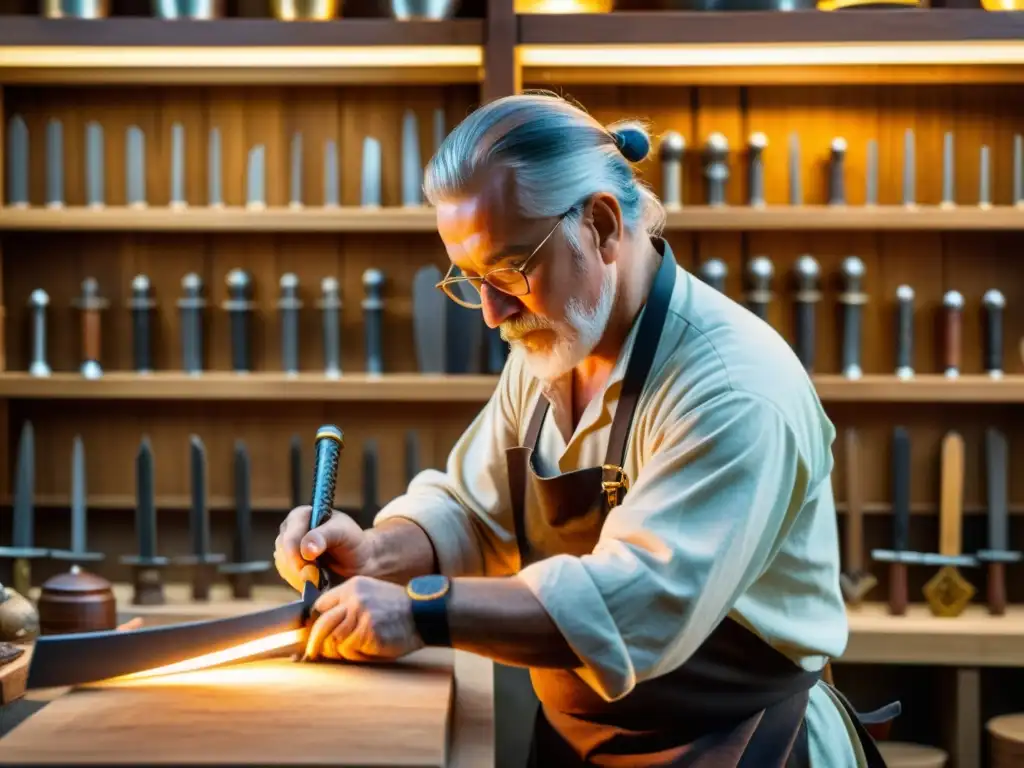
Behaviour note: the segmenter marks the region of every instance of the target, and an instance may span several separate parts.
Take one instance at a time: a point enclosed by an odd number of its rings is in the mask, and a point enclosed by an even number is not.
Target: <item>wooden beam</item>
[[[487,103],[503,97],[516,94],[521,91],[521,69],[518,59],[518,39],[519,31],[513,0],[487,0],[486,35],[484,53],[485,77],[481,97],[481,103]]]

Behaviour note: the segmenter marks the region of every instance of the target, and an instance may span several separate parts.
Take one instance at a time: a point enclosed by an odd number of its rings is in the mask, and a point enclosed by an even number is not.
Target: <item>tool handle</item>
[[[1001,616],[1005,614],[1007,601],[1005,579],[1005,564],[1001,562],[989,562],[988,566],[987,583],[987,602],[990,615]]]
[[[901,562],[892,562],[890,566],[889,607],[890,615],[901,616],[905,614],[908,602],[907,565]]]
[[[952,432],[944,438],[942,448],[941,501],[940,514],[940,537],[939,550],[941,555],[952,556],[960,555],[962,550],[962,503],[964,476],[964,446],[963,439],[958,433]]]
[[[945,326],[944,331],[944,368],[947,376],[955,376],[959,374],[961,366],[962,322],[963,296],[958,292],[949,290],[944,297]]]
[[[334,506],[337,474],[341,451],[344,445],[343,433],[338,427],[331,425],[324,425],[317,430],[315,442],[315,461],[309,530],[317,528],[331,517]],[[316,586],[322,591],[329,583],[329,572],[318,558],[320,574],[320,583]]]

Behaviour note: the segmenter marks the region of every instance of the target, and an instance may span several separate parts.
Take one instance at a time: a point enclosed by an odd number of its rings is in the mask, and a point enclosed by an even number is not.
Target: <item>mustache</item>
[[[534,315],[526,315],[507,320],[499,326],[499,332],[502,339],[507,342],[514,342],[530,332],[555,329],[555,324]]]

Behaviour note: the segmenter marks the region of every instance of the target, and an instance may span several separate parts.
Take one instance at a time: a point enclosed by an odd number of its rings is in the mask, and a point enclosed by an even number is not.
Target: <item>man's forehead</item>
[[[497,172],[489,175],[470,193],[455,200],[439,202],[436,207],[437,229],[453,261],[482,261],[499,250],[504,243],[506,230],[515,223],[508,220],[515,210],[514,180],[510,173]]]

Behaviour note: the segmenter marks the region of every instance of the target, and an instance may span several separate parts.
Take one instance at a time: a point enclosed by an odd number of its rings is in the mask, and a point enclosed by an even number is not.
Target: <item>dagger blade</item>
[[[199,557],[204,557],[210,553],[210,541],[209,518],[207,506],[206,475],[207,464],[205,447],[201,439],[196,435],[191,435],[190,440],[191,502],[190,526],[192,545],[192,555]]]
[[[84,446],[81,436],[76,435],[73,446],[72,463],[71,546],[71,551],[77,553],[84,553],[86,549],[86,498],[87,494],[86,485]]]
[[[995,551],[1004,551],[1008,549],[1008,512],[1007,489],[1007,468],[1008,452],[1006,436],[996,428],[988,428],[985,437],[987,475],[988,527],[988,549]]]
[[[234,459],[235,463],[235,504],[236,512],[234,550],[234,563],[245,563],[249,562],[252,520],[252,514],[250,492],[250,459],[244,442],[240,440],[235,443]]]
[[[26,421],[22,429],[19,442],[13,511],[12,544],[14,548],[29,549],[33,547],[34,527],[34,482],[35,476],[34,467],[35,455],[34,428],[32,422]]]
[[[154,472],[154,459],[151,445],[148,437],[144,437],[137,452],[136,463],[136,493],[137,497],[136,516],[136,530],[139,560],[154,560],[157,550],[157,517],[155,499]]]
[[[28,205],[28,173],[29,135],[27,125],[22,115],[14,114],[8,122],[7,157],[8,205],[12,207],[23,207]]]
[[[103,127],[98,122],[90,121],[86,127],[86,189],[87,205],[95,208],[102,207],[105,202],[105,158],[104,135]]]

